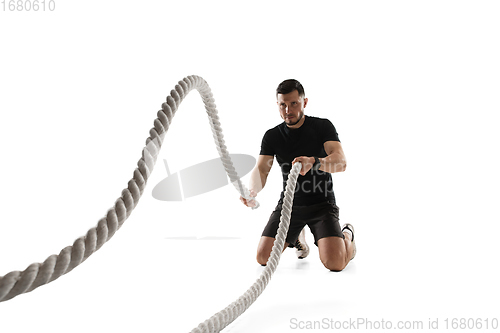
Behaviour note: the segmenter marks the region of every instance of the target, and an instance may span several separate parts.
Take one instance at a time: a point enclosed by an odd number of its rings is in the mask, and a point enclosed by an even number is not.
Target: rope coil
[[[66,274],[82,263],[91,255],[109,241],[130,215],[139,202],[154,167],[166,133],[172,123],[172,119],[183,99],[194,89],[198,90],[203,100],[217,149],[225,170],[229,177],[231,182],[243,198],[251,199],[250,192],[243,184],[237,174],[226,147],[214,99],[210,88],[205,80],[198,76],[189,76],[181,80],[170,93],[154,121],[154,126],[150,131],[136,168],[133,172],[133,177],[114,204],[98,222],[96,226],[92,227],[85,235],[75,240],[73,245],[65,247],[58,255],[51,255],[42,263],[34,263],[30,265],[23,271],[13,271],[0,277],[0,302],[6,301],[24,293],[28,293],[39,287],[49,283]],[[281,219],[276,239],[267,265],[260,277],[241,297],[224,309],[202,323],[191,332],[195,333],[219,332],[237,318],[253,303],[266,287],[279,262],[289,225],[293,196],[298,175],[301,167],[300,162],[293,165],[288,178]],[[257,201],[255,209],[259,206]]]

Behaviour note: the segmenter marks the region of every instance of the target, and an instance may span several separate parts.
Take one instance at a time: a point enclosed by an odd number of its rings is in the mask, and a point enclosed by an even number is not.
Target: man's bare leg
[[[264,266],[266,265],[271,253],[273,245],[274,245],[275,238],[270,237],[266,236],[262,236],[259,242],[258,248],[257,251],[257,262],[262,265]],[[284,247],[282,251],[283,251],[288,247],[289,243],[285,242]]]
[[[354,250],[355,246],[351,240],[351,232],[344,232],[345,239],[336,236],[322,238],[318,240],[318,247],[319,251],[320,259],[325,267],[330,270],[335,271],[342,271],[347,265],[354,256]]]

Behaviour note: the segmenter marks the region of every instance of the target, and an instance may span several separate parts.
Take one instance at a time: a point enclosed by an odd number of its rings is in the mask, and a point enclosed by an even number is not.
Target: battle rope
[[[122,194],[115,202],[114,206],[109,209],[104,217],[99,220],[97,225],[89,230],[86,235],[81,237],[74,241],[73,245],[65,248],[57,255],[50,256],[42,263],[33,263],[23,271],[13,271],[0,278],[0,302],[9,300],[21,294],[30,292],[39,287],[53,281],[72,270],[79,265],[111,238],[122,225],[137,205],[144,191],[148,179],[153,169],[166,133],[179,106],[182,101],[192,89],[197,89],[202,97],[212,130],[216,146],[225,169],[231,181],[242,197],[250,199],[250,193],[240,180],[230,158],[225,145],[216,107],[210,88],[205,80],[197,76],[188,76],[178,83],[170,93],[154,121],[154,126],[150,131],[137,168],[133,171],[133,177],[128,183],[128,187],[122,190]],[[281,219],[276,239],[266,267],[257,281],[237,300],[221,311],[205,321],[191,332],[195,333],[218,332],[231,323],[253,303],[266,287],[279,262],[289,225],[292,204],[296,181],[301,167],[301,163],[295,163],[288,178]]]
[[[264,290],[271,278],[279,262],[289,227],[292,208],[292,204],[295,191],[296,181],[301,169],[301,163],[299,162],[293,165],[288,177],[280,221],[275,241],[269,258],[267,262],[266,266],[261,275],[251,287],[241,296],[235,301],[222,310],[211,317],[194,329],[191,333],[214,333],[219,332],[231,323],[252,305]]]

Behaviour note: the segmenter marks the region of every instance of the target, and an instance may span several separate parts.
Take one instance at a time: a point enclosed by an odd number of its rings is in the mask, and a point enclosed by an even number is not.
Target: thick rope
[[[235,301],[222,310],[203,322],[196,328],[191,331],[191,333],[214,333],[219,332],[232,322],[251,306],[264,290],[269,282],[279,263],[280,257],[282,252],[289,227],[293,200],[297,178],[301,169],[301,163],[299,162],[293,165],[288,177],[280,221],[276,237],[271,253],[264,270],[254,284],[241,296]]]
[[[217,148],[226,171],[232,183],[243,197],[250,198],[250,194],[240,180],[230,158],[225,145],[215,104],[210,88],[203,78],[196,76],[188,76],[178,83],[162,105],[162,110],[158,111],[158,117],[154,121],[154,126],[150,131],[137,168],[133,171],[133,177],[115,203],[99,221],[97,225],[89,230],[86,235],[81,237],[74,241],[73,245],[65,248],[57,255],[50,256],[42,263],[33,263],[23,271],[13,271],[0,278],[0,301],[6,301],[21,294],[29,292],[56,279],[72,270],[83,262],[113,236],[129,216],[138,203],[154,166],[166,133],[179,106],[182,101],[192,89],[197,89],[202,97],[208,116]]]
[[[231,160],[225,144],[213,96],[210,88],[205,80],[197,76],[188,76],[178,83],[170,93],[154,121],[154,126],[150,131],[137,168],[133,171],[133,177],[115,203],[99,221],[96,226],[90,229],[87,234],[74,241],[73,245],[66,247],[57,255],[50,256],[42,263],[33,263],[23,271],[13,271],[0,278],[0,302],[9,300],[21,294],[30,292],[39,287],[53,281],[72,270],[83,262],[106,243],[124,223],[138,203],[144,191],[148,179],[153,169],[166,133],[179,106],[182,101],[192,89],[197,89],[202,97],[212,130],[215,143],[226,172],[236,189],[244,198],[251,199],[248,189],[244,186],[239,178]],[[297,162],[292,168],[288,179],[282,214],[277,236],[268,263],[261,276],[240,298],[218,313],[199,325],[193,332],[218,332],[231,323],[253,303],[266,287],[279,262],[289,225],[293,197],[296,181],[301,165]]]

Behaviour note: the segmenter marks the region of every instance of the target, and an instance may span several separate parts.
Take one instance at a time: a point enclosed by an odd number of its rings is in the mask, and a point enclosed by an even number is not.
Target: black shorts
[[[298,238],[299,234],[306,224],[308,225],[314,237],[316,246],[319,239],[332,236],[343,238],[345,237],[341,230],[339,222],[339,209],[334,202],[325,202],[309,206],[295,206],[292,210],[290,225],[286,239],[286,242],[293,246]],[[262,234],[264,236],[275,238],[276,236],[280,220],[282,205],[278,204],[272,213],[266,226]]]

